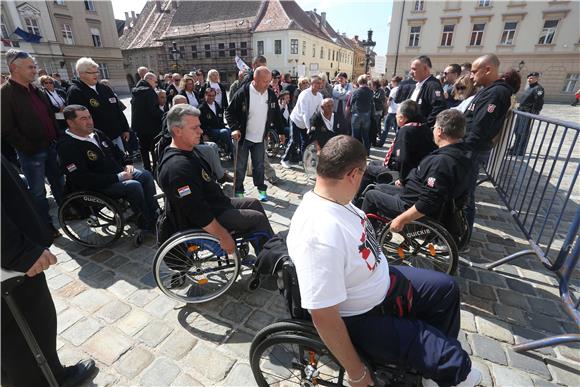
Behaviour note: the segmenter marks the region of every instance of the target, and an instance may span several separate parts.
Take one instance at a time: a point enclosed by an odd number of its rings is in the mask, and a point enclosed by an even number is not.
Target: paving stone
[[[580,386],[580,374],[579,370],[578,363],[574,363],[561,360],[556,361],[548,361],[548,368],[553,378],[557,383],[562,384],[568,386]]]
[[[57,332],[60,334],[85,316],[75,308],[69,308],[57,316]]]
[[[140,380],[140,385],[147,386],[170,386],[180,372],[179,366],[171,360],[166,358],[157,358],[150,367],[145,370]]]
[[[80,262],[80,258],[75,259],[68,261],[59,264],[59,268],[66,272],[71,272],[77,270],[79,270],[81,266]]]
[[[103,270],[103,268],[95,263],[89,262],[81,267],[80,271],[78,274],[79,278],[83,279],[84,278],[91,276]]]
[[[182,372],[174,381],[172,384],[174,386],[203,386],[203,383],[194,378],[190,375]]]
[[[100,289],[89,289],[74,297],[71,301],[72,304],[77,306],[81,309],[90,313],[94,312],[104,305],[109,303],[113,300],[111,296],[105,291]]]
[[[478,273],[480,280],[481,283],[487,285],[497,287],[506,288],[507,286],[506,282],[503,276],[500,274],[493,272],[487,271],[483,271],[483,270]]]
[[[164,296],[158,297],[149,303],[144,309],[152,315],[160,319],[161,319],[169,312],[174,309],[178,306],[177,302]]]
[[[63,311],[68,308],[68,306],[64,300],[63,298],[53,296],[53,301],[57,315],[61,313]]]
[[[83,284],[83,282],[76,280],[61,288],[54,293],[64,299],[72,299],[77,295],[83,292],[87,289],[87,286]]]
[[[93,357],[110,366],[123,354],[132,346],[132,342],[129,338],[116,328],[110,327],[105,327],[92,337],[85,343],[84,348]]]
[[[527,374],[505,367],[496,364],[492,364],[492,373],[495,381],[495,385],[500,386],[515,386],[532,386],[533,384],[532,380]]]
[[[462,295],[461,299],[461,303],[466,309],[472,311],[476,315],[480,314],[487,315],[493,315],[493,302],[477,297],[470,295]]]
[[[204,376],[213,381],[216,382],[223,380],[234,364],[235,361],[225,354],[218,350],[203,343],[198,343],[190,353],[186,359],[186,363],[191,365]],[[207,367],[206,364],[211,364],[211,367]]]
[[[132,284],[122,279],[120,279],[107,288],[107,290],[114,294],[121,299],[125,299],[135,292],[138,288]]]
[[[531,355],[524,353],[518,353],[510,349],[507,350],[508,361],[510,366],[522,370],[522,371],[536,374],[546,379],[551,379],[551,376],[546,365],[543,360],[537,358],[537,355]]]
[[[534,387],[556,387],[561,386],[554,382],[550,382],[540,378],[532,376],[533,384],[534,382]]]
[[[233,353],[241,359],[247,359],[249,355],[250,346],[254,336],[248,333],[240,331],[236,331],[230,336],[223,347],[224,351],[228,351]]]
[[[477,332],[477,330],[475,324],[474,314],[468,311],[462,310],[461,311],[460,313],[461,319],[460,325],[463,330],[471,332]]]
[[[471,345],[474,355],[478,356],[482,358],[498,364],[507,365],[507,360],[505,352],[502,345],[496,341],[490,338],[476,334],[468,334],[468,339]]]
[[[559,354],[564,357],[570,360],[572,360],[580,363],[580,344],[569,344],[565,345],[561,345],[557,347],[556,347]]]
[[[114,325],[126,334],[130,336],[134,335],[147,325],[152,318],[149,314],[137,309],[133,309],[130,313]]]
[[[493,287],[473,282],[472,281],[469,285],[470,294],[473,296],[481,298],[488,300],[494,301],[496,300],[496,296]]]
[[[536,329],[543,330],[547,332],[558,334],[563,333],[564,331],[560,322],[553,318],[546,316],[541,315],[536,313],[532,315],[528,315],[528,320],[532,327]]]
[[[157,292],[153,292],[146,289],[139,289],[132,294],[126,299],[131,303],[139,307],[143,307],[146,305],[158,296]]]
[[[48,281],[48,285],[51,289],[55,290],[59,289],[72,282],[74,280],[69,275],[65,274],[61,274],[52,278]]]
[[[479,333],[485,336],[509,343],[514,343],[513,335],[510,328],[509,324],[496,320],[491,321],[491,320],[477,316],[475,318],[476,325]]]
[[[95,316],[101,319],[105,322],[109,324],[113,323],[131,311],[131,306],[116,300],[107,304],[98,310],[95,314]]]
[[[477,358],[472,357],[471,359],[472,363],[472,367],[477,369],[481,372],[482,376],[482,381],[481,379],[480,385],[486,387],[492,387],[493,383],[488,365],[488,363],[481,360]]]
[[[471,347],[467,340],[466,333],[462,331],[460,331],[458,335],[458,340],[461,344],[461,346],[470,356],[472,353]]]
[[[512,290],[496,289],[498,295],[498,299],[500,303],[519,308],[525,310],[531,309],[528,303],[528,298],[523,295]]]
[[[241,323],[247,318],[250,313],[252,309],[245,304],[235,303],[231,302],[220,312],[220,316],[237,323]]]
[[[162,352],[171,358],[178,360],[182,359],[193,347],[197,343],[197,339],[188,332],[183,330],[175,330],[160,347],[160,351]]]
[[[195,336],[202,339],[217,343],[221,343],[232,331],[232,326],[228,323],[217,318],[206,315],[196,314],[186,320],[187,324],[186,329]]]
[[[268,313],[263,312],[259,310],[255,310],[250,316],[246,322],[245,326],[255,331],[257,331],[274,322],[276,318]]]
[[[104,265],[112,269],[116,269],[125,264],[129,262],[129,258],[119,255],[114,255],[104,262]]]
[[[100,250],[95,254],[90,257],[90,261],[101,263],[105,261],[115,254],[113,253],[115,252],[108,250]]]
[[[513,278],[506,278],[506,281],[509,288],[518,292],[521,294],[526,295],[532,295],[532,296],[536,295],[536,293],[534,287],[529,283],[522,280],[518,280]]]
[[[267,304],[272,297],[273,293],[269,291],[265,290],[259,288],[254,291],[248,292],[244,295],[243,300],[249,305],[255,307],[261,307]]]
[[[88,318],[79,321],[62,333],[61,335],[75,346],[79,346],[95,334],[102,328],[102,324],[92,318]]]
[[[136,347],[126,352],[117,362],[116,361],[114,366],[119,373],[129,379],[133,378],[140,374],[154,359],[154,355],[145,349],[140,347]]]
[[[145,327],[138,333],[137,339],[149,346],[149,347],[154,348],[166,338],[173,330],[173,328],[168,326],[164,321],[153,320]]]
[[[118,384],[117,382],[119,378],[118,376],[111,374],[100,369],[98,373],[93,380],[91,384],[92,385],[102,387],[114,386]]]
[[[533,340],[536,340],[546,338],[546,334],[542,333],[523,327],[514,325],[512,328],[514,335],[515,343],[519,344]],[[556,356],[553,348],[549,347],[534,350],[545,355],[552,356]]]
[[[106,288],[110,286],[114,282],[116,277],[114,272],[109,270],[103,270],[87,278],[83,278],[83,280],[87,285],[100,288]]]
[[[513,322],[518,324],[523,325],[527,324],[527,318],[525,313],[520,309],[506,305],[495,303],[494,308],[497,317],[509,322]]]
[[[565,313],[561,302],[555,302],[550,300],[539,298],[534,297],[530,297],[528,300],[534,312],[554,317],[557,317],[561,319],[567,319],[568,317]]]
[[[253,386],[257,386],[254,378],[253,378],[251,369],[249,365],[244,363],[237,362],[228,374],[227,378],[223,381],[223,385],[228,386],[246,386],[248,387]]]
[[[128,262],[116,268],[116,272],[129,278],[137,280],[147,273],[151,271],[151,266],[146,266],[139,264],[134,263],[136,262]]]

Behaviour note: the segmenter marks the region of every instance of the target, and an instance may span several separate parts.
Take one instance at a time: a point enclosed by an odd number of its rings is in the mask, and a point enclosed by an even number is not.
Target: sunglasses
[[[52,81],[47,81],[43,82],[43,84],[54,84],[54,82]]]
[[[459,91],[461,90],[465,90],[467,88],[464,86],[456,86],[455,89]]]
[[[21,51],[17,53],[8,64],[9,66],[14,63],[17,59],[20,59],[31,58],[31,56],[29,53],[22,51]]]

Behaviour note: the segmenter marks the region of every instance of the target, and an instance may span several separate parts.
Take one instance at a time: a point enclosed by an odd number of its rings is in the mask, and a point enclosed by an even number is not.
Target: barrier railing
[[[536,255],[546,268],[556,274],[558,278],[560,295],[566,311],[572,318],[580,330],[580,321],[579,302],[569,288],[570,278],[578,263],[580,251],[579,231],[580,219],[580,186],[576,184],[580,169],[579,124],[518,111],[513,111],[508,117],[498,142],[491,153],[485,172],[528,241],[531,248],[505,257],[483,267],[489,270],[527,255]],[[580,334],[572,333],[548,337],[514,346],[514,351],[525,351],[572,342],[580,342]]]

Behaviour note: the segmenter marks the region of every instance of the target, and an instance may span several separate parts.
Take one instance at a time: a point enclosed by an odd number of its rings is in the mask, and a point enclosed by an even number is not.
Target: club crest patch
[[[204,181],[209,182],[210,182],[211,179],[208,173],[203,169],[202,168],[201,173],[202,177]]]
[[[435,91],[435,96],[437,97],[441,97],[441,92],[438,90]]]
[[[92,98],[89,100],[89,104],[93,107],[96,108],[100,106],[100,104],[96,99]]]
[[[489,104],[487,108],[487,112],[489,113],[493,113],[494,109],[495,111],[496,105],[492,104]]]
[[[117,103],[117,99],[115,97],[111,97],[110,99],[109,97],[109,102],[112,103]]]
[[[66,165],[66,170],[67,168],[68,172],[73,172],[78,169],[77,168],[75,164],[73,163]]]
[[[433,177],[429,177],[427,180],[427,185],[428,187],[432,188],[434,187],[436,182],[436,178]]]
[[[187,185],[177,189],[178,196],[181,198],[182,198],[192,193],[189,186]]]
[[[102,143],[101,143],[103,147],[108,148],[108,143],[107,145],[106,141],[102,141]]]
[[[94,161],[98,159],[98,158],[97,154],[93,151],[92,150],[88,150],[86,153],[89,160]]]
[[[541,96],[542,94],[543,96],[543,91],[541,90],[540,89],[537,93],[537,95]]]

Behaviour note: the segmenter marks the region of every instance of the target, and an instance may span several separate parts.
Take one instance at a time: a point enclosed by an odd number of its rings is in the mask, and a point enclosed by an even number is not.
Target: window
[[[321,45],[320,50],[320,59],[324,59],[324,49]]]
[[[421,26],[412,26],[410,31],[409,40],[409,47],[418,47],[419,45]]]
[[[443,31],[440,45],[444,47],[448,47],[452,46],[452,44],[454,29],[455,25],[451,24],[449,25],[444,25],[443,27]]]
[[[478,7],[482,7],[482,8],[486,7],[490,7],[491,5],[491,0],[478,0]]]
[[[102,47],[102,45],[100,33],[99,29],[95,28],[90,28],[90,30],[94,47]]]
[[[24,19],[26,28],[29,33],[36,35],[40,35],[40,30],[37,19],[29,17],[25,17]]]
[[[257,55],[264,55],[264,41],[257,41]]]
[[[580,89],[580,73],[571,73],[573,74],[568,73],[566,78],[564,88],[563,87],[563,92],[570,93],[574,93],[579,87]]]
[[[306,43],[304,40],[302,43],[302,55],[305,56],[306,54]]]
[[[192,45],[191,47],[192,55],[192,59],[196,59],[198,58],[197,47],[196,45]]]
[[[231,57],[235,57],[236,55],[236,49],[235,51],[236,46],[235,42],[233,43],[229,43],[229,47],[230,49],[229,54]]]
[[[478,23],[473,25],[472,34],[471,32],[470,46],[480,46],[482,41],[483,33],[485,27],[485,23]]]
[[[291,39],[291,54],[298,54],[298,39]]]
[[[85,9],[89,11],[93,11],[97,10],[95,8],[94,2],[91,0],[86,0],[84,1],[85,7]]]
[[[204,46],[205,54],[205,58],[211,58],[211,48],[210,44],[205,44]]]
[[[274,40],[274,54],[278,54],[276,55],[282,54],[282,41],[280,40]]]
[[[219,54],[218,52],[219,57],[225,57],[225,45],[224,43],[220,43],[218,44]]]
[[[504,26],[504,31],[503,31],[501,39],[500,44],[505,45],[513,45],[513,42],[518,22],[506,22]]]
[[[424,11],[424,6],[425,1],[423,0],[416,0],[414,6],[414,11],[417,12]]]
[[[109,72],[108,67],[106,63],[102,63],[100,64],[99,65],[99,71],[101,79],[108,79],[109,77]]]
[[[1,16],[0,14],[1,26],[1,37],[4,39],[9,39],[10,34],[8,33],[8,29],[6,24],[5,21],[3,13]]]
[[[68,24],[63,24],[62,27],[62,34],[64,43],[68,45],[74,45],[74,41],[71,26]]]
[[[246,56],[248,55],[247,46],[247,42],[241,42],[240,46],[241,48],[240,56]]]
[[[312,51],[312,57],[315,58],[316,56],[316,48],[315,44],[313,44]]]
[[[330,48],[327,52],[327,58],[330,62],[331,58],[331,52]]]
[[[555,33],[559,20],[545,20],[543,28],[539,39],[538,44],[552,44],[552,43]]]
[[[333,50],[332,53],[332,61],[336,60],[335,59],[335,50]]]
[[[65,5],[65,1],[63,0],[54,0],[54,4],[59,5]]]

